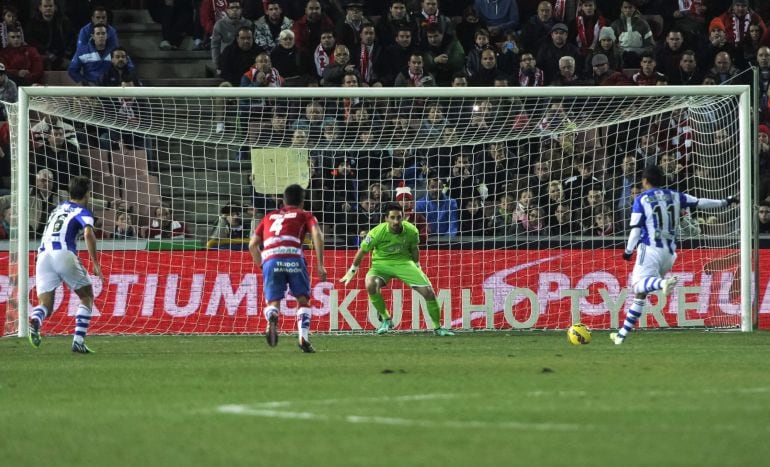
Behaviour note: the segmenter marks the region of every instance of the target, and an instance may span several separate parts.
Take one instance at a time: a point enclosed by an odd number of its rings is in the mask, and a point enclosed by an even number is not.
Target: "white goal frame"
[[[20,188],[29,186],[29,136],[30,132],[29,109],[30,97],[121,97],[172,98],[176,97],[235,98],[446,98],[563,97],[595,97],[696,96],[737,96],[739,101],[738,129],[739,133],[739,190],[740,200],[739,209],[740,291],[742,297],[752,297],[752,227],[753,201],[751,185],[752,175],[751,148],[752,134],[750,86],[746,85],[723,86],[684,86],[554,87],[522,88],[518,87],[430,88],[251,88],[99,87],[64,87],[58,86],[22,87],[18,89],[16,146],[16,173],[17,200],[16,222],[17,232],[26,232],[28,223],[29,190]],[[16,286],[20,297],[26,297],[28,288],[29,255],[20,253],[29,251],[29,239],[27,235],[18,235],[16,246],[18,253]],[[753,300],[744,298],[741,302],[741,332],[751,332],[753,327]],[[28,300],[22,298],[18,303],[19,328],[18,336],[23,337],[28,335]]]

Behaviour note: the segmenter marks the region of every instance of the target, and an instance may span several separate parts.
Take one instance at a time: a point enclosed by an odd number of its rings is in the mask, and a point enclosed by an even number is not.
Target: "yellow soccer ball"
[[[574,345],[583,345],[591,343],[592,338],[590,329],[582,323],[577,323],[570,326],[567,332],[568,341]]]

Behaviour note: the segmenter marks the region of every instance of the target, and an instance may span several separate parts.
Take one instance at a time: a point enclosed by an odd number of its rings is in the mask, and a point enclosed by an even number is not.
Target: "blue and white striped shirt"
[[[81,231],[88,226],[94,227],[94,217],[90,210],[83,206],[72,202],[67,201],[59,204],[51,214],[48,220],[42,236],[39,252],[55,250],[67,249],[77,254],[77,238]]]

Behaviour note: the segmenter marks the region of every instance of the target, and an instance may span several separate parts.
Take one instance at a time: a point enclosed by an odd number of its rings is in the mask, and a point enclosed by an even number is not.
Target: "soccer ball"
[[[567,332],[568,341],[574,345],[580,345],[589,344],[592,338],[590,329],[582,323],[577,323],[571,326],[570,326]]]

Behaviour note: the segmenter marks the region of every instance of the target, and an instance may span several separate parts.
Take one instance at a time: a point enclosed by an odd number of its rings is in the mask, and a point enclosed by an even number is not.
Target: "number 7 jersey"
[[[261,238],[263,247],[261,255],[263,262],[273,258],[282,258],[303,257],[302,244],[306,234],[314,227],[318,225],[318,221],[313,214],[295,207],[287,207],[269,213],[265,216],[255,230],[254,234]]]

